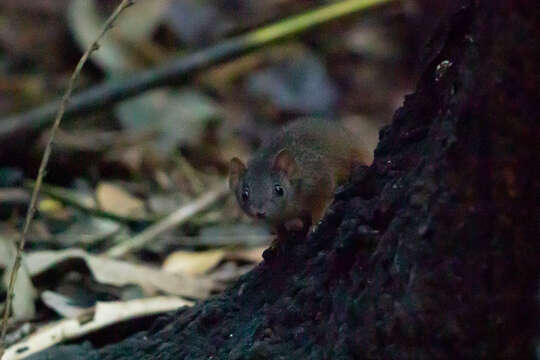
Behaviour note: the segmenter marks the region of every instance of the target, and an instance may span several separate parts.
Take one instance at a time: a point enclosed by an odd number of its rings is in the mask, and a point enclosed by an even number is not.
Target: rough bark
[[[538,73],[539,9],[535,1],[488,0],[473,2],[459,11],[433,37],[423,74],[414,93],[395,114],[392,125],[382,131],[373,166],[359,170],[349,185],[339,191],[325,219],[307,239],[290,238],[275,250],[266,250],[264,262],[222,295],[157,321],[152,329],[100,349],[85,349],[85,359],[442,359],[446,358],[533,359],[538,315],[536,297],[540,248],[538,236],[539,201],[538,163],[539,115],[537,99],[540,93]],[[37,355],[34,359],[66,359],[81,348],[62,347]]]

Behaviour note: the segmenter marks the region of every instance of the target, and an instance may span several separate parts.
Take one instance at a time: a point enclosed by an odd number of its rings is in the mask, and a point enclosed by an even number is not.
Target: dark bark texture
[[[275,249],[264,252],[265,261],[222,295],[158,320],[151,330],[134,335],[121,342],[98,349],[61,347],[36,355],[34,359],[222,359],[534,359],[534,340],[538,339],[539,209],[538,156],[539,152],[539,74],[540,9],[535,1],[487,0],[468,3],[439,28],[429,45],[425,69],[415,92],[396,113],[392,125],[382,130],[373,166],[359,169],[349,184],[337,192],[336,199],[320,225],[307,239],[290,237]]]

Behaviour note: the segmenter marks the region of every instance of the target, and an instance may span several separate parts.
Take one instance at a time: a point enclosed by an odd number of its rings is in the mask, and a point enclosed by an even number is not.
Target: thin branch
[[[228,187],[224,183],[219,185],[191,203],[181,207],[159,222],[152,225],[137,235],[130,239],[113,247],[104,254],[111,257],[120,257],[131,251],[137,250],[155,238],[155,237],[184,223],[192,217],[211,206],[213,204],[224,197],[229,193]]]
[[[107,20],[103,26],[97,38],[89,46],[79,61],[71,77],[66,91],[60,103],[57,114],[54,120],[49,139],[45,148],[32,194],[20,239],[18,244],[16,256],[12,269],[7,294],[5,307],[3,316],[0,343],[0,359],[3,354],[8,321],[16,278],[22,261],[22,255],[28,230],[36,210],[37,201],[41,185],[46,172],[47,165],[50,155],[54,138],[66,109],[67,104],[73,90],[75,82],[91,53],[97,50],[99,46],[99,42],[112,26],[114,22],[125,9],[134,4],[135,0],[123,0],[113,13]]]
[[[199,71],[203,70],[232,58],[247,54],[276,41],[296,35],[328,22],[362,11],[368,10],[378,5],[390,3],[397,0],[346,0],[330,4],[280,21],[275,23],[229,39],[215,45],[200,50],[165,65],[136,74],[124,79],[107,82],[90,88],[81,92],[72,99],[65,109],[65,118],[90,112],[110,105],[134,96],[150,89],[166,85],[172,85],[185,82]],[[33,130],[38,130],[52,120],[58,103],[52,102],[20,115],[11,116],[0,121],[0,144],[11,137],[17,130],[22,137],[23,131],[28,135]]]

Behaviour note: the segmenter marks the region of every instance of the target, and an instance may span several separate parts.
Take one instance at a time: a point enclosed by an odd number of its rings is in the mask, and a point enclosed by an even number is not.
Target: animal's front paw
[[[305,225],[303,221],[299,218],[295,218],[286,222],[284,225],[286,230],[291,232],[293,231],[295,232],[303,230]]]

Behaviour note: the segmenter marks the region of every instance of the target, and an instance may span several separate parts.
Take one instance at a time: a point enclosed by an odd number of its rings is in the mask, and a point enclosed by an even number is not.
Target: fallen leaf
[[[208,275],[214,280],[221,283],[231,282],[237,280],[241,276],[245,274],[253,269],[254,265],[246,265],[240,266],[233,262],[229,261],[216,268],[217,269]]]
[[[179,91],[167,89],[156,89],[122,102],[116,106],[115,112],[124,128],[131,131],[140,132],[151,131],[157,134],[156,144],[161,151],[168,153],[175,149],[178,145],[195,145],[199,144],[209,123],[221,120],[221,108],[209,97],[198,91],[188,90]]]
[[[231,29],[234,24],[222,15],[215,3],[206,1],[194,0],[173,1],[164,17],[166,22],[177,37],[182,41],[193,47],[201,46],[215,40],[226,31]]]
[[[251,248],[243,249],[236,249],[228,251],[225,256],[225,259],[229,260],[238,261],[244,261],[251,262],[256,264],[260,262],[263,258],[262,257],[263,252],[268,248],[264,246],[262,247]]]
[[[296,112],[300,114],[328,114],[332,112],[338,97],[337,88],[329,77],[323,63],[314,53],[306,52],[293,58],[289,58],[267,68],[258,71],[249,76],[247,80],[247,91],[257,98],[265,102],[269,102],[281,110],[285,111]]]
[[[204,274],[217,265],[225,257],[225,251],[220,249],[214,249],[216,250],[199,251],[201,252],[191,251],[177,251],[169,255],[164,262],[162,266],[163,270],[170,273],[176,273],[194,275]]]
[[[25,204],[29,202],[30,197],[27,191],[17,188],[0,188],[0,204],[7,203]]]
[[[129,193],[118,186],[110,183],[102,182],[98,184],[96,191],[96,197],[101,208],[102,209],[108,212],[123,216],[132,216],[136,217],[138,216],[142,217],[145,215],[144,204],[141,200],[133,196]]]
[[[41,214],[46,216],[48,218],[60,221],[69,221],[71,214],[70,212],[61,202],[51,198],[46,198],[39,201],[38,206],[38,210]]]
[[[173,193],[159,194],[151,194],[148,199],[148,206],[152,213],[166,215],[171,213],[179,207],[179,204],[183,204],[189,202],[189,198],[186,194],[178,192]]]
[[[94,245],[104,240],[113,238],[115,236],[120,236],[128,230],[118,222],[107,219],[94,217],[83,213],[78,213],[76,221],[63,231],[55,234],[54,239],[55,242],[65,248],[75,246],[82,247]]]
[[[119,17],[115,23],[115,30],[121,38],[133,43],[150,38],[153,33],[162,22],[164,17],[168,15],[168,10],[174,1],[172,0],[154,0],[150,1],[138,1],[137,4],[129,9],[129,15]]]
[[[44,304],[51,309],[63,317],[69,318],[76,317],[83,314],[88,312],[88,308],[81,307],[74,305],[72,299],[63,295],[52,291],[46,290],[41,295],[41,299]]]
[[[5,348],[20,341],[28,336],[34,332],[36,328],[34,324],[29,322],[26,322],[21,324],[14,329],[9,331],[6,335],[5,342]]]
[[[344,46],[352,52],[361,56],[366,59],[383,62],[395,61],[400,58],[400,54],[404,53],[403,49],[400,49],[399,42],[395,36],[392,36],[392,32],[389,27],[384,25],[366,21],[362,21],[355,26],[343,35]]]
[[[197,278],[184,274],[172,274],[148,266],[133,264],[123,261],[115,260],[102,256],[91,255],[80,249],[70,249],[58,251],[41,251],[29,253],[27,259],[29,273],[33,276],[41,274],[50,269],[78,258],[85,262],[95,280],[100,283],[116,286],[123,286],[135,284],[140,286],[148,296],[160,291],[168,294],[184,296],[192,298],[206,298],[214,287],[213,281],[206,278]]]
[[[142,66],[142,55],[136,52],[136,44],[148,39],[159,24],[162,15],[168,7],[170,0],[153,0],[151,1],[142,1],[129,9],[130,16],[119,18],[114,27],[100,42],[100,50],[93,53],[91,57],[103,70],[112,75],[125,74],[136,70]],[[86,49],[98,34],[104,21],[104,17],[100,13],[96,0],[72,0],[68,10],[68,23],[75,39],[81,49]]]
[[[74,38],[81,49],[86,49],[96,37],[103,22],[103,18],[99,13],[95,0],[75,0],[70,3],[67,15],[68,23]],[[105,36],[100,43],[100,51],[96,51],[91,55],[91,59],[103,69],[111,73],[123,73],[136,70],[138,67],[138,62],[134,56],[133,52],[120,44],[118,40],[110,36]]]
[[[28,271],[24,264],[24,258],[23,260],[23,264],[20,266],[14,289],[14,295],[12,303],[12,313],[14,318],[18,320],[23,320],[32,319],[35,315],[35,307],[34,300],[36,299],[37,293],[33,285]],[[2,278],[2,287],[7,290],[9,283],[12,269],[16,254],[16,248],[14,242],[8,238],[0,236],[0,269],[5,269]]]
[[[47,198],[48,199],[41,200],[38,205],[38,210],[42,213],[53,214],[62,210],[63,210],[63,206],[60,202],[53,199]]]
[[[87,321],[87,315],[82,319],[73,318],[62,320],[51,325],[44,327],[24,341],[18,343],[8,348],[1,360],[19,360],[27,357],[35,353],[67,340],[72,340],[120,322],[143,316],[156,314],[173,310],[183,306],[192,306],[192,302],[176,297],[155,297],[151,298],[139,299],[122,302],[98,302],[95,307],[91,321]]]
[[[233,224],[227,225],[219,224],[219,225],[202,228],[199,236],[195,238],[185,240],[180,238],[179,241],[183,244],[195,245],[214,246],[241,245],[248,247],[265,245],[269,244],[274,237],[270,232],[268,228],[262,225],[250,224]]]

